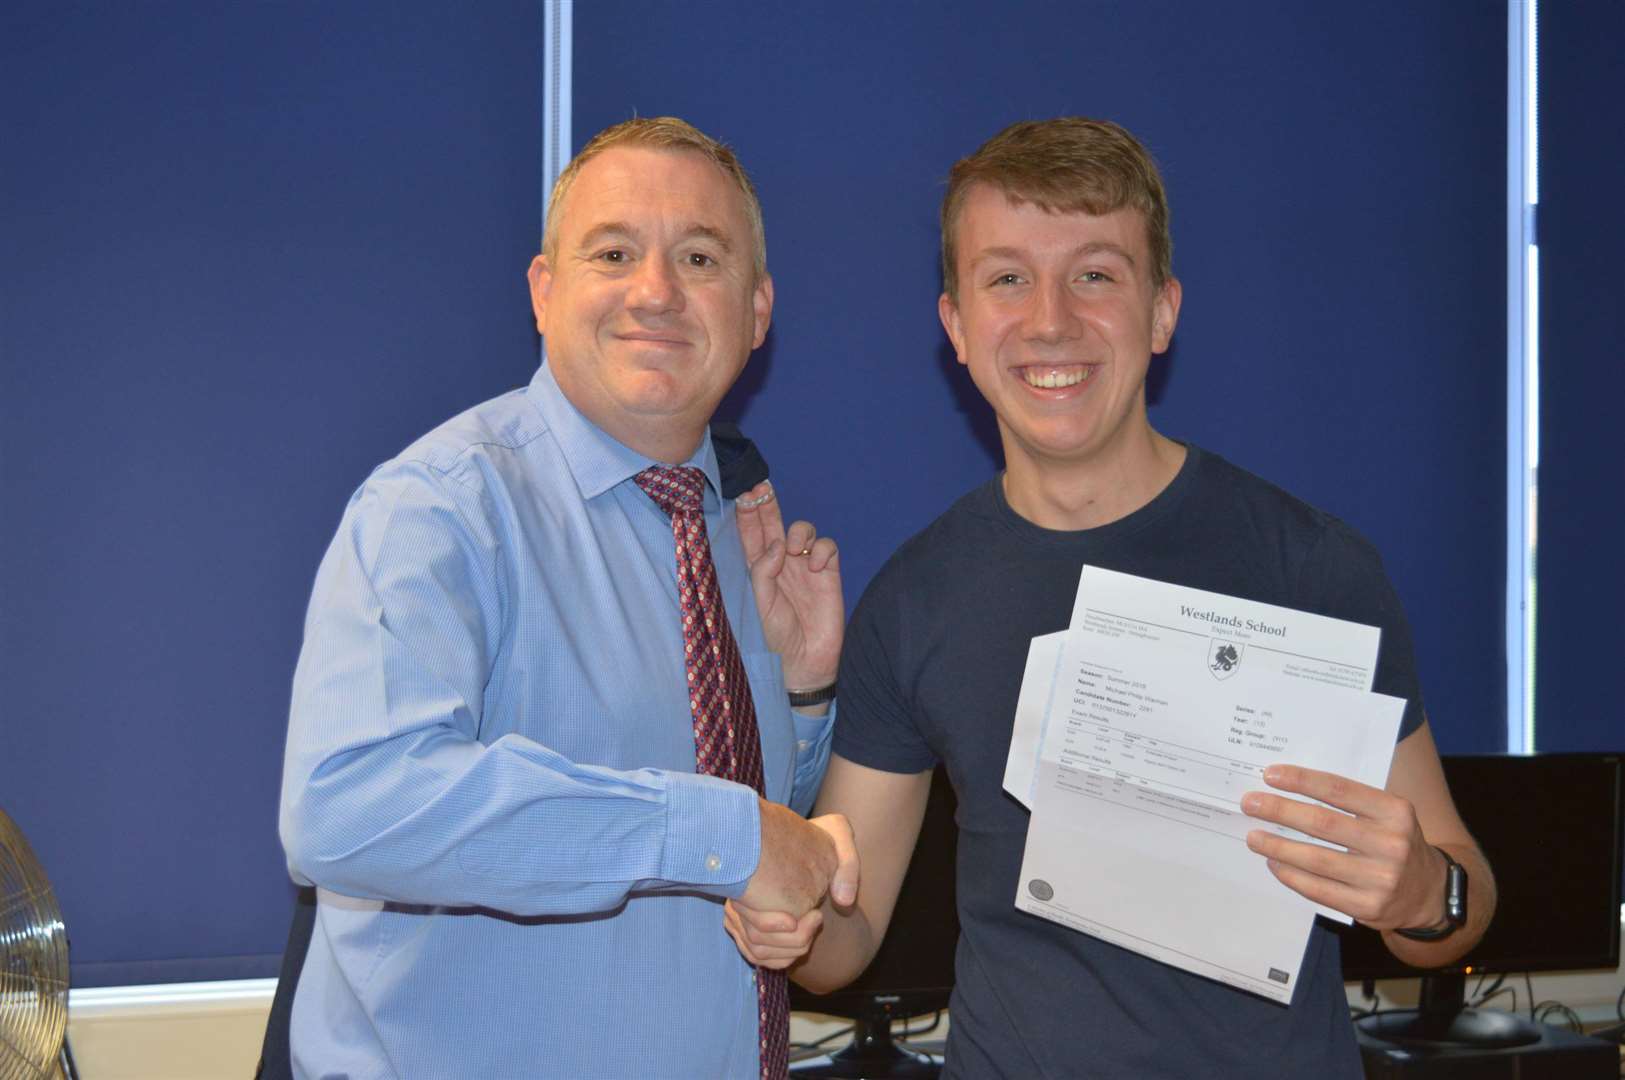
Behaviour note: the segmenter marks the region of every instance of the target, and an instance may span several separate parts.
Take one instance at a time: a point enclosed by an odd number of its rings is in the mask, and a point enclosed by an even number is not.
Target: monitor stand
[[[1356,1024],[1363,1033],[1384,1042],[1407,1045],[1503,1049],[1539,1043],[1543,1036],[1540,1027],[1510,1014],[1491,1010],[1479,1011],[1465,1007],[1465,975],[1460,973],[1438,973],[1423,977],[1418,1009],[1385,1011],[1361,1018]]]
[[[1476,1011],[1464,1007],[1465,975],[1436,974],[1423,978],[1419,1009],[1378,1013],[1359,1020],[1355,1031],[1367,1080],[1609,1080],[1619,1076],[1618,1048],[1606,1042],[1490,1010]]]
[[[901,1047],[893,1039],[891,1029],[892,1017],[888,1014],[855,1019],[852,1042],[846,1047],[833,1055],[790,1064],[790,1075],[794,1078],[814,1078],[836,1080],[851,1078],[910,1078],[929,1078],[933,1080],[940,1076],[941,1062],[931,1056]]]

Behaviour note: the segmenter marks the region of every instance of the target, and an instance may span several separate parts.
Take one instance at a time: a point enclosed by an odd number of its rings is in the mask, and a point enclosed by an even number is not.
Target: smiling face
[[[1027,202],[1015,202],[995,186],[978,182],[967,194],[957,220],[957,296],[942,295],[938,311],[960,361],[997,414],[1010,483],[1028,483],[1080,465],[1137,484],[1156,465],[1147,459],[1155,438],[1145,412],[1144,382],[1151,355],[1166,351],[1178,316],[1180,285],[1172,279],[1156,287],[1143,213],[1128,207],[1099,216],[1083,212],[1050,212]]]
[[[546,341],[547,363],[565,396],[593,423],[624,444],[656,460],[681,463],[695,451],[714,410],[768,330],[772,304],[772,281],[754,269],[754,241],[740,189],[713,163],[697,152],[626,145],[607,149],[583,165],[556,212],[552,249],[533,261],[529,274],[537,327]]]

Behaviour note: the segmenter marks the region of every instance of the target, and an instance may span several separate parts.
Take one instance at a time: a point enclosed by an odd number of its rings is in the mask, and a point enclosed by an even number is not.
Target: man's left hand
[[[787,689],[816,690],[835,682],[845,617],[841,586],[838,551],[834,540],[819,536],[811,522],[797,521],[785,530],[781,511],[770,483],[764,481],[736,500],[738,526],[768,647],[781,656]]]
[[[1441,855],[1425,839],[1413,804],[1403,797],[1334,774],[1288,765],[1272,765],[1264,771],[1264,781],[1274,788],[1319,800],[1325,807],[1264,792],[1248,792],[1240,804],[1249,816],[1289,827],[1347,849],[1343,851],[1288,839],[1272,831],[1254,830],[1247,835],[1248,848],[1267,857],[1270,870],[1283,884],[1313,901],[1345,913],[1375,930],[1430,926],[1440,921],[1445,863]]]
[[[787,913],[754,909],[737,900],[726,900],[724,907],[724,927],[745,959],[754,965],[777,970],[788,968],[808,952],[822,927],[824,918],[821,906],[811,909],[798,920]]]

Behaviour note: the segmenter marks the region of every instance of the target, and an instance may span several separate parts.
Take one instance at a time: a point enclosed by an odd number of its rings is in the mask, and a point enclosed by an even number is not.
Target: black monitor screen
[[[932,778],[931,790],[918,841],[885,937],[873,961],[857,980],[833,994],[815,995],[791,983],[791,1005],[796,1009],[849,1017],[879,1016],[902,1017],[945,1008],[953,986],[955,953],[959,930],[956,905],[955,864],[957,833],[954,818],[957,803],[945,773],[939,766]]]
[[[1619,960],[1622,859],[1622,757],[1616,754],[1546,754],[1527,756],[1444,755],[1444,769],[1456,807],[1490,862],[1499,889],[1495,917],[1483,940],[1451,969],[1506,973],[1618,967]],[[1419,973],[1391,956],[1376,932],[1357,925],[1342,932],[1343,973],[1347,980],[1409,977]]]

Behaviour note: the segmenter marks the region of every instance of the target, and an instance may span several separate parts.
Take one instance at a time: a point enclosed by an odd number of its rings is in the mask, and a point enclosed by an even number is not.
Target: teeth
[[[1093,369],[1087,367],[1064,372],[1051,370],[1041,374],[1033,369],[1024,369],[1023,376],[1029,385],[1039,388],[1062,388],[1075,385],[1085,380]]]

